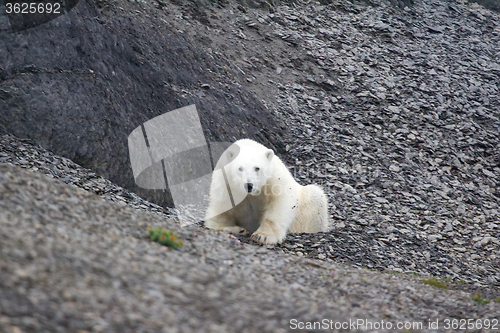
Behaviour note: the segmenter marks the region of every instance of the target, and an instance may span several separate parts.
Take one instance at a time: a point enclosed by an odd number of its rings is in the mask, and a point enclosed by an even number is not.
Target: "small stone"
[[[394,172],[398,172],[400,171],[400,167],[397,165],[393,164],[389,166],[389,170]]]
[[[475,248],[479,248],[484,246],[491,242],[491,237],[485,237],[483,238],[479,241],[475,243],[473,247]]]
[[[400,108],[396,106],[388,106],[388,110],[392,112],[393,113],[399,114],[400,112]]]
[[[483,174],[484,174],[489,177],[492,178],[497,178],[495,174],[495,173],[492,172],[488,170],[483,168],[482,170]]]
[[[330,79],[327,79],[325,82],[326,84],[330,86],[335,87],[336,85],[334,81]]]
[[[428,29],[430,32],[437,33],[442,33],[444,31],[445,27],[441,26],[429,26]]]
[[[377,30],[384,31],[388,31],[390,30],[390,26],[380,21],[376,23],[373,27]]]

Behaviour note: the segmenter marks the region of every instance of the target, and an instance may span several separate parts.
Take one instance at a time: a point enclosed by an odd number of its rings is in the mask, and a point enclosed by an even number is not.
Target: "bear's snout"
[[[253,188],[253,184],[251,183],[245,183],[244,187],[247,192],[247,193],[251,193]]]

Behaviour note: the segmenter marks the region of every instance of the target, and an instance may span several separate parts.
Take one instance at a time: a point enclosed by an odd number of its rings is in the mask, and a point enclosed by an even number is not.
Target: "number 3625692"
[[[50,14],[61,14],[61,3],[5,3],[6,11],[7,14],[41,14],[45,13]]]

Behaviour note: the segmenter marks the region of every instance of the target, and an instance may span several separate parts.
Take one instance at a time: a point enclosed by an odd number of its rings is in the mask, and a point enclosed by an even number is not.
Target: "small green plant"
[[[171,230],[167,230],[160,227],[152,228],[151,226],[148,230],[151,240],[159,243],[166,246],[176,249],[182,246],[183,242],[179,240],[178,239],[177,235],[172,232]]]
[[[440,281],[449,282],[449,283],[453,282],[453,279],[450,277],[442,277],[444,278],[439,278]]]
[[[438,280],[434,277],[427,279],[422,281],[423,285],[424,284],[430,285],[435,287],[444,289],[448,289],[447,285],[442,282]]]
[[[496,303],[500,303],[500,296],[498,297],[496,297],[493,301]]]
[[[472,296],[472,300],[473,300],[478,303],[481,304],[488,304],[490,301],[486,299],[483,298],[480,294],[481,293],[477,293],[473,298]]]

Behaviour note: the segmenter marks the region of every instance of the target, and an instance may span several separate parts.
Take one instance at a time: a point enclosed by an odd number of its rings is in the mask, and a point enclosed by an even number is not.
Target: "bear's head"
[[[253,147],[241,146],[239,150],[235,151],[231,148],[226,151],[227,157],[231,162],[229,171],[232,184],[242,192],[251,195],[260,195],[263,186],[272,175],[273,171],[273,165],[272,160],[274,156],[273,150],[262,147]]]

